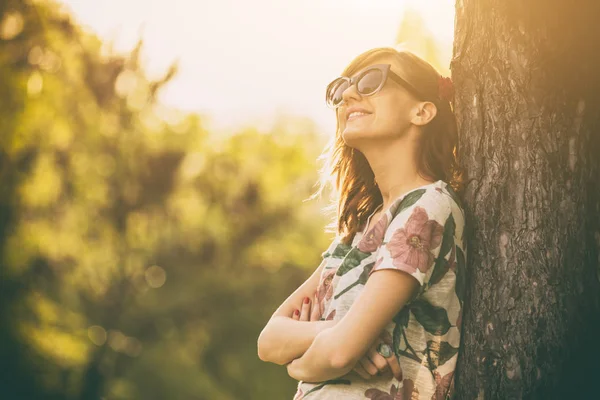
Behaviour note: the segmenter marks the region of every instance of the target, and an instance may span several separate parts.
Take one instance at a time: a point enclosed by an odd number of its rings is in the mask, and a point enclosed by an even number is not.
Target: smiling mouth
[[[358,112],[353,112],[349,114],[347,119],[348,121],[356,119],[362,117],[370,115],[370,113]]]

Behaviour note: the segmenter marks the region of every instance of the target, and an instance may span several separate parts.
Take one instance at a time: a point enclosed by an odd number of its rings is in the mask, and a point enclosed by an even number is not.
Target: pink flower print
[[[370,388],[365,391],[364,396],[369,399],[374,400],[394,400],[401,399],[398,397],[399,391],[395,384],[392,384],[389,393],[380,390],[375,388]]]
[[[388,393],[375,388],[370,388],[365,391],[364,396],[372,400],[419,400],[419,393],[418,389],[414,387],[414,382],[410,379],[404,379],[403,382],[403,388],[398,387],[394,384],[391,385],[390,392]]]
[[[453,388],[453,383],[454,369],[442,378],[440,374],[436,371],[433,372],[436,383],[436,389],[431,399],[432,400],[444,400],[449,391]]]
[[[437,221],[429,219],[426,211],[423,207],[416,206],[404,227],[397,229],[394,233],[387,247],[393,260],[393,265],[397,267],[404,267],[409,266],[412,270],[406,271],[413,274],[417,269],[422,273],[426,273],[432,265],[434,257],[431,252],[431,249],[435,249],[440,245],[443,233],[443,227]]]
[[[398,392],[399,396],[393,400],[419,400],[419,391],[417,387],[416,388],[413,380],[409,379],[405,379],[403,382],[403,386],[402,390]]]
[[[357,246],[360,251],[366,253],[372,253],[379,247],[383,240],[388,221],[387,214],[383,214],[375,226],[370,229],[361,239]]]
[[[317,298],[319,305],[320,315],[322,316],[325,311],[325,301],[330,299],[333,294],[333,287],[332,282],[336,272],[336,269],[329,269],[324,272],[322,281],[317,289]]]
[[[304,395],[302,389],[298,387],[297,391],[293,399],[294,400],[300,400],[302,399]]]
[[[330,312],[326,319],[327,320],[333,320],[335,316],[336,312],[336,309],[334,309],[334,310]]]

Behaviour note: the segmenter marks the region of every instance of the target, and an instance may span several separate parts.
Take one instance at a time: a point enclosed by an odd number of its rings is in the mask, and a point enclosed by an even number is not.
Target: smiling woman
[[[295,399],[444,399],[452,397],[455,367],[459,351],[466,253],[463,237],[465,218],[459,194],[462,188],[461,175],[456,158],[457,133],[449,84],[430,64],[409,51],[390,48],[375,48],[356,57],[337,79],[326,87],[326,101],[336,112],[336,133],[325,152],[329,159],[324,181],[334,182],[339,196],[337,202],[337,235],[323,256],[323,260],[312,276],[279,307],[261,334],[258,344],[261,359],[287,365],[288,374],[299,381]]]

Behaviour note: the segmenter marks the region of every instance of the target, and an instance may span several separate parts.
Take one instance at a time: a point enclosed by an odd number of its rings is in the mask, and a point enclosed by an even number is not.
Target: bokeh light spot
[[[124,352],[126,348],[128,340],[127,336],[125,336],[122,332],[114,330],[110,330],[108,336],[108,343],[111,348],[115,351],[120,352]]]
[[[95,325],[94,326],[90,326],[88,329],[88,336],[90,340],[93,343],[98,346],[101,346],[106,342],[107,338],[107,333],[103,327]]]
[[[165,284],[166,280],[166,273],[164,269],[155,265],[148,268],[145,272],[145,278],[148,285],[152,288],[160,288]]]
[[[23,28],[24,22],[23,18],[21,14],[17,12],[10,12],[6,13],[4,18],[0,24],[0,39],[6,40],[10,40],[14,38],[22,32]]]
[[[28,62],[33,65],[37,65],[41,63],[44,55],[44,53],[41,47],[39,46],[34,46],[30,51],[28,55]]]
[[[136,357],[140,354],[142,350],[142,346],[141,342],[137,339],[133,337],[128,337],[126,343],[125,347],[124,352],[131,357]]]
[[[41,74],[37,71],[33,73],[32,73],[27,82],[27,92],[29,96],[36,96],[40,94],[43,88],[43,79]]]

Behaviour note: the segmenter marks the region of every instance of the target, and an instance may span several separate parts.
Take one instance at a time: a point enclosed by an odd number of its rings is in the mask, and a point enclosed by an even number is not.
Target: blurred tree
[[[0,329],[1,399],[147,399],[233,399],[276,398],[294,391],[295,383],[281,367],[264,364],[256,355],[256,338],[275,307],[305,279],[328,243],[320,202],[304,203],[317,179],[315,161],[323,143],[312,124],[289,119],[269,132],[259,132],[250,128],[230,137],[220,137],[205,130],[201,117],[167,109],[156,100],[159,91],[177,71],[175,65],[156,81],[148,80],[141,64],[142,42],[128,54],[118,55],[92,35],[84,32],[52,1],[0,0],[0,114],[0,186]],[[283,127],[291,125],[304,127],[293,134]]]
[[[600,187],[597,182],[600,171],[600,94],[600,48],[595,38],[600,37],[600,6],[598,2],[462,0],[458,2],[454,54],[451,66],[457,89],[456,109],[460,127],[460,152],[469,176],[466,198],[469,233],[468,269],[469,279],[464,319],[463,350],[457,370],[458,399],[585,399],[597,397],[596,377],[600,352],[595,344],[600,328],[600,271],[598,262],[600,241]]]
[[[442,51],[443,50],[433,34],[428,28],[420,13],[409,6],[408,5],[404,12],[402,20],[396,36],[395,44],[401,44],[408,49],[426,60],[434,66],[443,76],[449,76],[449,65],[442,60],[448,60],[444,55]]]

